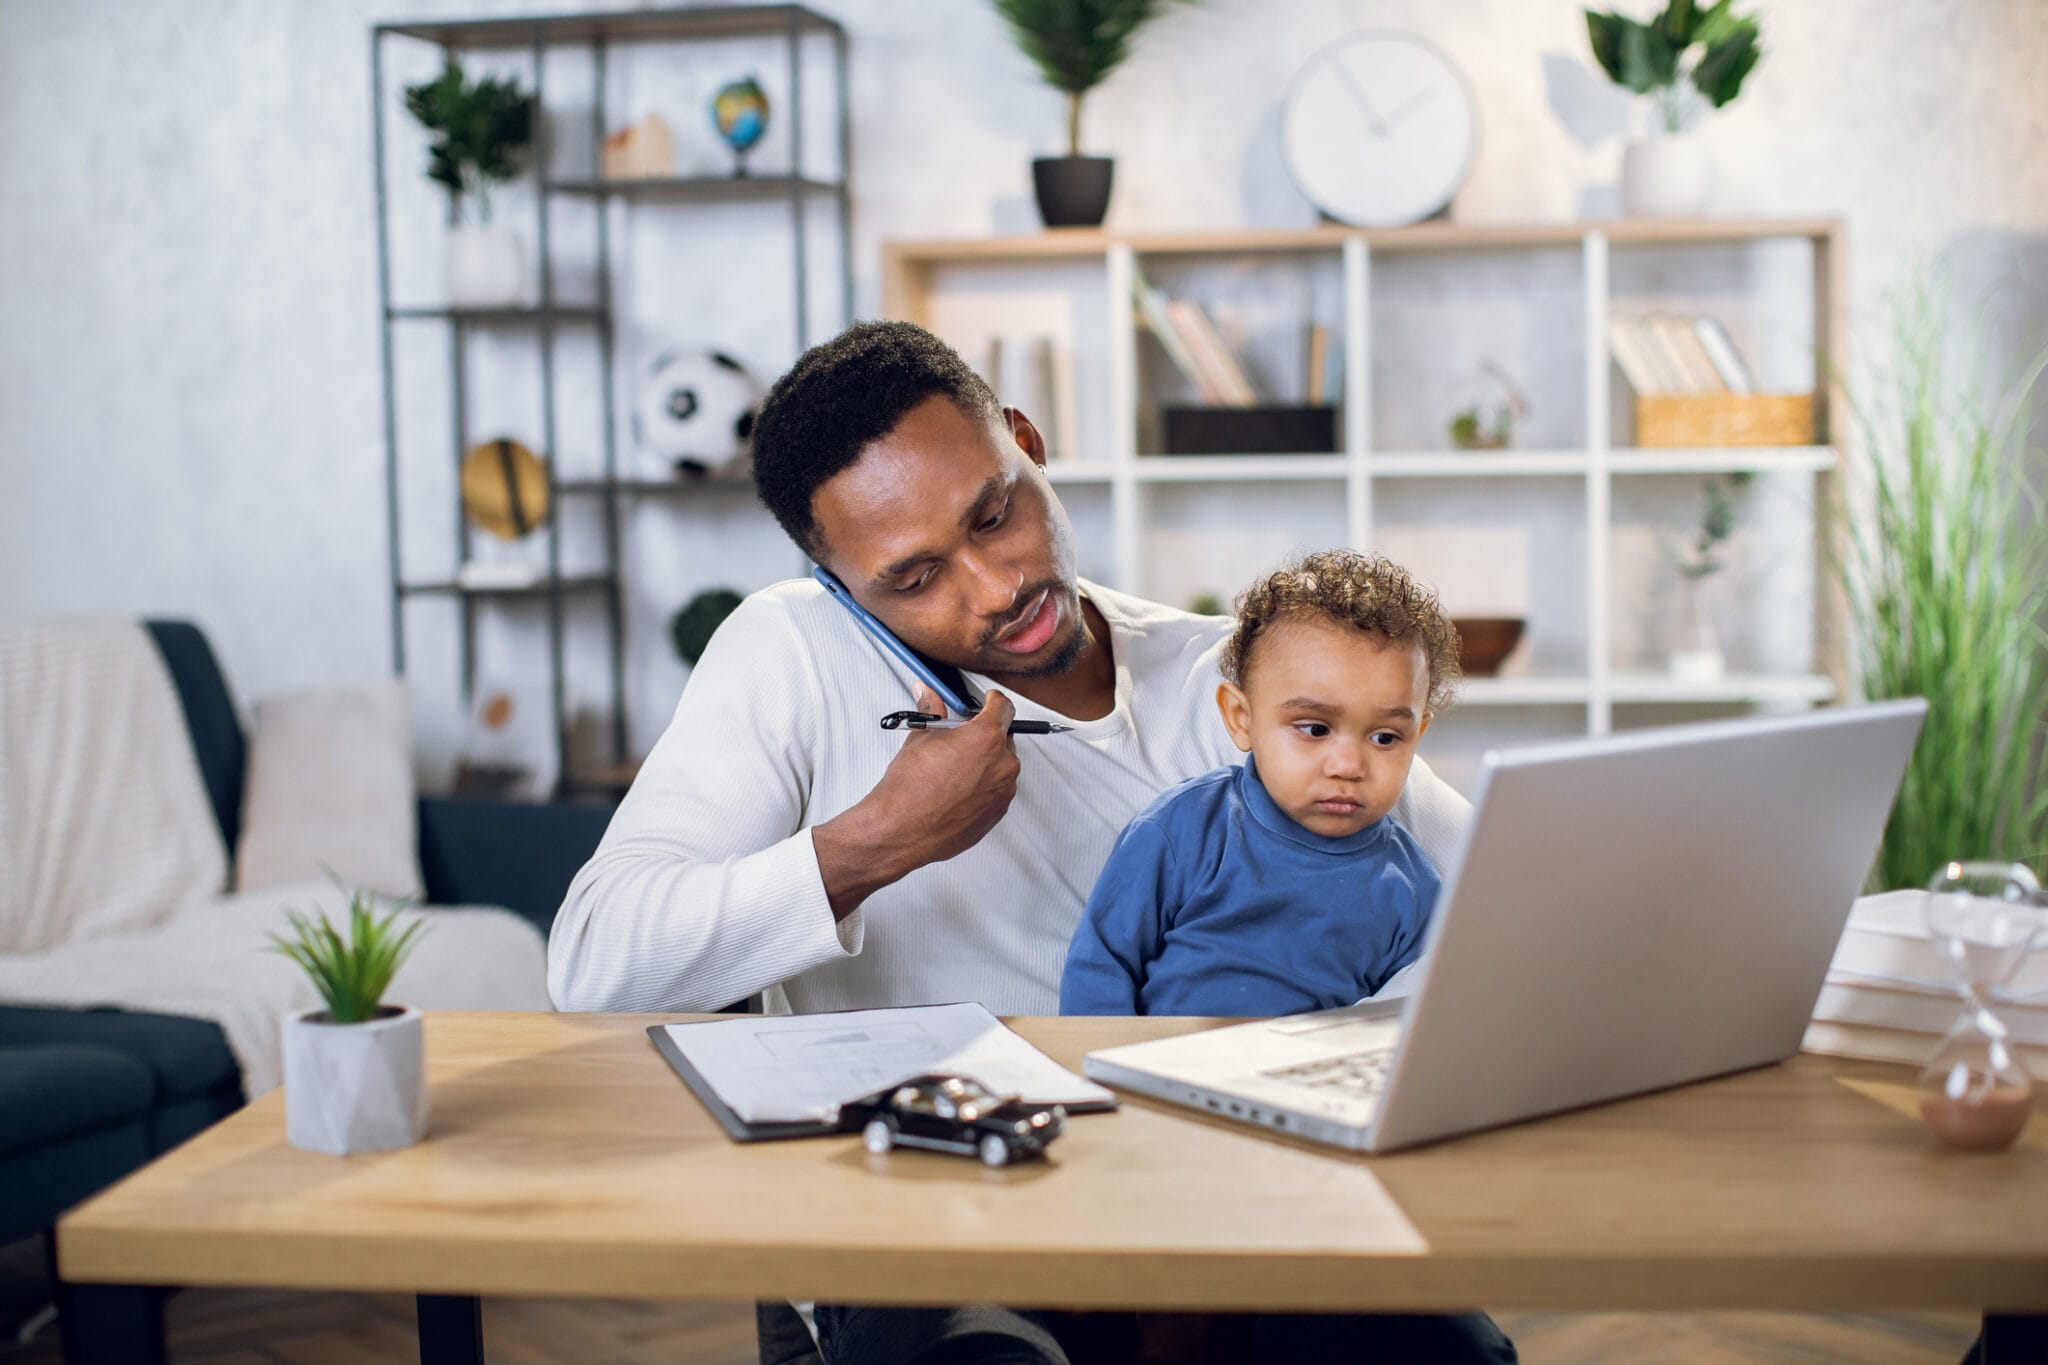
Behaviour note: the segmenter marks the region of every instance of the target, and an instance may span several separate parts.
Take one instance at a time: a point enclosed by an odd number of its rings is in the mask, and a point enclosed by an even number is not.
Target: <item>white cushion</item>
[[[394,898],[418,898],[424,890],[417,857],[416,798],[410,752],[409,705],[403,683],[389,681],[362,687],[301,692],[258,702],[250,742],[239,846],[235,862],[236,889],[241,892],[334,876],[345,887],[370,889]]]

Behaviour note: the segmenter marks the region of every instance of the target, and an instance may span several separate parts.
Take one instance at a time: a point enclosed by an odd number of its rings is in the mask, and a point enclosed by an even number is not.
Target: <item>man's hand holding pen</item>
[[[952,858],[979,842],[1002,818],[1014,798],[1020,766],[1011,734],[1015,706],[1003,692],[990,690],[978,716],[946,726],[913,726],[874,789],[860,803],[811,830],[820,870],[835,918],[843,919],[869,895],[920,867]],[[943,716],[946,710],[938,698],[921,685],[915,690],[918,713]]]

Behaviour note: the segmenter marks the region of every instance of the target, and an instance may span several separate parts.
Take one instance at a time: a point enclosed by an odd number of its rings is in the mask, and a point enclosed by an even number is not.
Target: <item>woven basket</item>
[[[1734,447],[1749,446],[1802,446],[1814,443],[1813,394],[1704,394],[1635,397],[1636,446],[1646,448]]]

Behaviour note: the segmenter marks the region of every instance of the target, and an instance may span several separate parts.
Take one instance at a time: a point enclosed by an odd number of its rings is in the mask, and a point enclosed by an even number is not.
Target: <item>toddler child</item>
[[[1440,877],[1409,832],[1390,815],[1433,714],[1447,704],[1459,678],[1457,634],[1430,591],[1385,557],[1324,550],[1255,583],[1239,601],[1235,630],[1223,649],[1217,703],[1245,762],[1184,781],[1160,796],[1119,835],[1071,942],[1061,984],[1061,1013],[1269,1017],[1348,1005],[1375,993],[1418,956]]]

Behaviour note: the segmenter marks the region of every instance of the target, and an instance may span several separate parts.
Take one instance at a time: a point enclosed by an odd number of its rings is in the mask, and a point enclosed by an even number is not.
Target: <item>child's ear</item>
[[[1236,685],[1226,681],[1220,684],[1215,697],[1227,732],[1241,752],[1251,751],[1251,726],[1248,700],[1244,692]]]
[[[1418,740],[1425,735],[1433,719],[1433,713],[1426,710],[1422,713],[1417,734]]]

